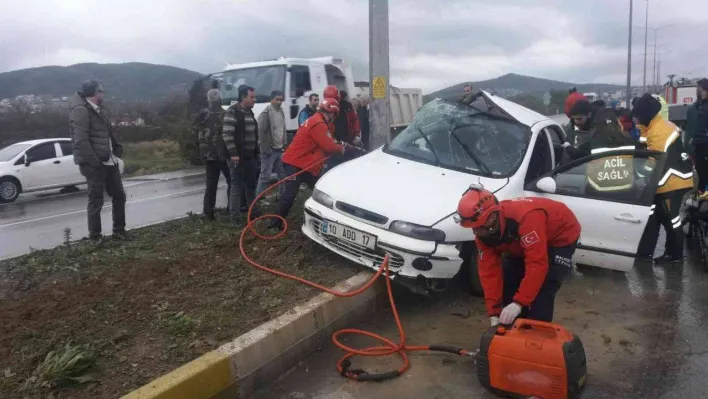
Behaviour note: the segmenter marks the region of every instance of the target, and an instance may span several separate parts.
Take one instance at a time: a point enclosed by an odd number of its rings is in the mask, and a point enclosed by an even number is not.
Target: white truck
[[[298,127],[297,119],[299,113],[308,103],[309,94],[316,93],[322,97],[325,87],[333,84],[340,90],[346,90],[353,99],[362,91],[355,87],[351,66],[345,61],[336,57],[302,58],[288,58],[282,57],[275,60],[238,64],[227,64],[224,71],[211,75],[219,81],[225,109],[237,100],[237,87],[245,83],[255,89],[256,101],[253,111],[257,117],[269,102],[271,92],[278,90],[284,93],[284,106],[287,132],[292,136]],[[411,122],[417,111],[422,105],[422,91],[418,89],[403,89],[391,88],[391,128],[398,128],[406,126]]]

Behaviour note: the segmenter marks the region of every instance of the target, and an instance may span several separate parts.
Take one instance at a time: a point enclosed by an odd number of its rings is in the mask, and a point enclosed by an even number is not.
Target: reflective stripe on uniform
[[[665,144],[664,152],[667,152],[670,145],[678,138],[679,134],[680,133],[676,130],[675,129],[666,141]]]
[[[649,214],[650,216],[654,214],[655,208],[656,205],[654,204],[650,206],[650,212]]]
[[[633,150],[636,148],[633,146],[622,146],[624,147],[604,148],[591,149],[591,154],[595,154],[607,152],[612,151],[629,150]]]
[[[659,182],[658,186],[660,187],[666,184],[666,183],[671,176],[672,175],[674,175],[684,180],[692,179],[693,175],[693,172],[682,173],[672,168],[671,167],[661,179]]]

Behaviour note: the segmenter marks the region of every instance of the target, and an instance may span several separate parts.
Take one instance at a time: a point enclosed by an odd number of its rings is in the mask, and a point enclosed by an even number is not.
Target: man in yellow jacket
[[[651,260],[658,240],[660,225],[663,225],[666,232],[666,242],[664,254],[652,260],[656,263],[674,263],[683,262],[683,233],[681,229],[681,218],[679,212],[684,196],[693,186],[693,168],[681,140],[680,131],[674,124],[662,118],[660,114],[662,104],[648,93],[637,100],[632,111],[632,116],[641,133],[640,142],[646,144],[648,150],[664,152],[666,157],[666,162],[660,178],[650,216],[643,236],[639,243],[638,257],[645,260]],[[645,166],[647,176],[650,176],[655,165],[655,161],[651,158]]]

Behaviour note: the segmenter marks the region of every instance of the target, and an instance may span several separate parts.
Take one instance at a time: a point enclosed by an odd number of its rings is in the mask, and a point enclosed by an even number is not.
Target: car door
[[[526,186],[527,195],[549,198],[566,204],[575,214],[581,224],[582,232],[574,259],[581,264],[623,271],[630,270],[633,266],[639,242],[643,234],[649,217],[653,211],[653,200],[665,159],[663,153],[626,149],[597,153],[562,166],[538,180]],[[619,156],[624,156],[625,162],[631,162],[634,178],[631,186],[619,190],[600,192],[593,190],[587,190],[588,182],[586,175],[589,163],[593,161],[612,162]],[[642,170],[650,158],[656,163],[651,174],[643,176],[636,172]],[[553,180],[550,185],[543,183],[549,183],[548,178]]]
[[[26,151],[25,156],[25,166],[22,172],[23,178],[23,188],[27,190],[32,189],[39,189],[56,185],[61,173],[58,167],[61,161],[58,156],[58,145],[53,141],[39,144]]]
[[[72,141],[58,141],[60,153],[58,168],[61,174],[60,181],[68,185],[73,184],[83,183],[85,179],[81,174],[78,166],[74,162]]]

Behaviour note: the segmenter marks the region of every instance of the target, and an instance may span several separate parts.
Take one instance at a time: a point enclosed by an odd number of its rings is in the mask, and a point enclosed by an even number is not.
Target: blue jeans
[[[229,166],[231,181],[229,200],[229,213],[232,221],[240,220],[244,217],[241,213],[246,211],[253,201],[255,197],[255,193],[257,177],[257,165],[256,158],[240,159],[236,165],[230,163]]]
[[[282,150],[273,150],[265,155],[265,153],[261,154],[261,168],[257,187],[255,195],[257,196],[267,189],[269,186],[272,173],[276,173],[279,180],[284,178],[285,176],[281,159],[282,157]]]

